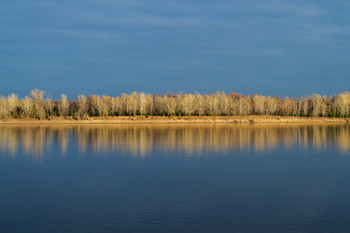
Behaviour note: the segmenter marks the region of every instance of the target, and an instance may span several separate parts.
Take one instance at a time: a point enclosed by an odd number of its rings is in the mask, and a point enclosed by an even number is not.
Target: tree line
[[[30,95],[20,100],[14,93],[6,97],[0,97],[0,118],[30,118],[45,119],[56,116],[72,117],[75,119],[87,119],[88,117],[103,116],[135,116],[139,115],[150,116],[228,116],[261,115],[292,116],[317,117],[350,117],[350,92],[345,92],[332,96],[322,96],[318,94],[314,94],[310,96],[302,96],[298,98],[290,97],[281,98],[277,96],[245,95],[234,93],[226,94],[223,92],[202,95],[197,92],[193,94],[180,92],[176,94],[168,93],[164,95],[158,94],[149,94],[134,92],[130,94],[122,94],[116,97],[94,95],[86,96],[80,94],[76,100],[69,100],[65,94],[61,94],[61,99],[57,100],[53,100],[49,97],[45,97],[45,92],[37,89],[30,91]]]

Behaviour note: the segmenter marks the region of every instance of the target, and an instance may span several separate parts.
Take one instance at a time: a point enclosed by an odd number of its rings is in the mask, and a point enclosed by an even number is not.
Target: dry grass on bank
[[[298,117],[266,116],[259,116],[253,115],[251,116],[180,116],[175,116],[171,117],[163,116],[151,116],[147,117],[143,116],[126,116],[104,117],[91,117],[87,119],[74,119],[71,117],[51,117],[48,119],[41,120],[35,119],[1,119],[0,124],[151,124],[190,123],[222,123],[243,124],[266,123],[349,123],[350,119],[344,118],[336,118],[318,117],[314,118],[308,117]]]

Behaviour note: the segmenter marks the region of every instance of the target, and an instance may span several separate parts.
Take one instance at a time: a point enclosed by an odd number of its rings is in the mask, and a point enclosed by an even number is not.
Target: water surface
[[[350,125],[234,125],[218,124],[214,125],[23,125],[0,125],[0,232],[282,232],[350,232],[350,184]]]

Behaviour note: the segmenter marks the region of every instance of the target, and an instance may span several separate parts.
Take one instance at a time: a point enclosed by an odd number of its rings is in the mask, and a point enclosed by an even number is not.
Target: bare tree
[[[268,115],[274,115],[276,112],[278,108],[278,102],[276,98],[272,97],[267,97],[265,101],[265,114]]]
[[[6,99],[4,98],[6,97],[0,96],[0,117],[3,118],[7,118],[9,113],[8,110],[8,104]]]
[[[138,94],[137,92],[133,92],[131,95],[132,107],[131,105],[133,114],[135,116],[137,115],[137,111],[139,108],[140,103],[140,99]]]
[[[44,96],[45,92],[37,89],[30,91],[30,97],[32,98],[33,102],[33,116],[39,119],[41,119],[45,118],[46,115],[45,112],[43,105]]]
[[[110,111],[111,111],[111,97],[107,96],[102,96],[102,99],[100,103],[99,104],[101,105],[100,110],[101,111],[100,115],[104,116],[108,116]]]
[[[88,101],[86,96],[84,95],[79,95],[77,101],[78,109],[78,113],[81,117],[85,117],[87,116],[88,108]]]
[[[194,104],[195,96],[192,94],[185,94],[183,97],[183,105],[185,113],[190,115],[191,116],[193,114],[194,110]]]
[[[349,113],[350,97],[350,93],[348,92],[343,92],[345,93],[341,93],[337,96],[336,97],[334,103],[334,107],[340,112],[341,116],[347,116]]]
[[[45,92],[43,91],[41,91],[37,89],[34,89],[36,90],[32,90],[30,93],[30,97],[34,100],[33,101],[39,102],[37,101],[43,101]]]
[[[22,105],[25,112],[25,115],[28,117],[33,117],[33,101],[30,97],[26,96],[22,101]]]
[[[255,111],[256,114],[260,115],[264,114],[265,97],[260,95],[254,95],[253,99],[254,103],[254,107]]]
[[[140,114],[143,115],[146,113],[147,103],[147,97],[144,92],[141,92],[139,95],[140,110]]]
[[[166,108],[169,115],[172,116],[174,115],[176,107],[176,101],[175,96],[171,95],[168,95],[163,98],[165,98]]]
[[[301,111],[300,115],[304,116],[308,116],[310,111],[309,110],[309,99],[310,98],[306,97],[301,96],[299,99],[301,107],[300,106]]]
[[[18,99],[17,94],[16,96],[13,92],[12,94],[8,96],[8,110],[13,117],[15,114],[16,108],[18,104]]]
[[[318,94],[314,94],[311,96],[312,110],[312,116],[316,117],[320,115],[321,111],[321,107],[323,99],[321,98],[323,97]]]
[[[62,115],[67,116],[69,112],[69,104],[67,100],[67,96],[65,94],[61,94],[61,99],[59,104],[61,112],[62,112]],[[79,97],[78,98],[79,100]]]

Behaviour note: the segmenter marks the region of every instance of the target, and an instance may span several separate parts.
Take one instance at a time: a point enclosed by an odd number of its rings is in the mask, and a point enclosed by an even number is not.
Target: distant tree
[[[13,92],[12,94],[8,96],[8,108],[9,114],[13,117],[15,116],[16,110],[18,103],[18,99],[17,94],[16,96]]]
[[[257,115],[261,115],[264,114],[265,98],[264,96],[258,95],[254,95],[253,100],[255,112]]]
[[[311,97],[312,111],[312,115],[313,117],[317,117],[320,116],[321,111],[321,107],[323,100],[321,95],[317,94],[313,94]]]
[[[29,117],[33,117],[33,100],[27,96],[22,100],[22,106],[24,110],[25,114],[25,116]]]
[[[194,110],[194,104],[195,96],[192,94],[185,94],[183,97],[183,108],[185,113],[191,116],[193,114]]]
[[[175,98],[176,98],[175,96],[171,95],[167,95],[165,96],[164,97],[164,102],[166,106],[166,113],[167,111],[168,115],[172,116],[175,114],[176,106],[177,108],[176,103],[177,103]]]
[[[272,115],[276,114],[276,112],[278,108],[278,100],[276,98],[272,97],[267,97],[265,101],[265,114],[268,115]]]
[[[69,103],[67,99],[67,96],[65,94],[61,94],[61,98],[59,106],[61,111],[62,115],[67,116],[69,112]],[[79,100],[79,97],[78,98]]]
[[[42,119],[46,117],[46,113],[43,104],[44,96],[45,92],[37,89],[30,91],[30,97],[32,98],[33,102],[33,115],[35,118]]]
[[[6,99],[4,98],[6,97],[0,96],[0,117],[3,118],[7,118],[9,114],[8,109],[8,104]]]
[[[77,113],[78,113],[80,117],[87,117],[88,113],[88,100],[86,96],[84,95],[79,95],[77,99],[77,105],[78,109]]]
[[[336,110],[340,113],[340,115],[344,117],[345,116],[349,115],[350,103],[350,93],[348,92],[343,92],[345,93],[340,93],[339,95],[335,97],[334,106]]]

